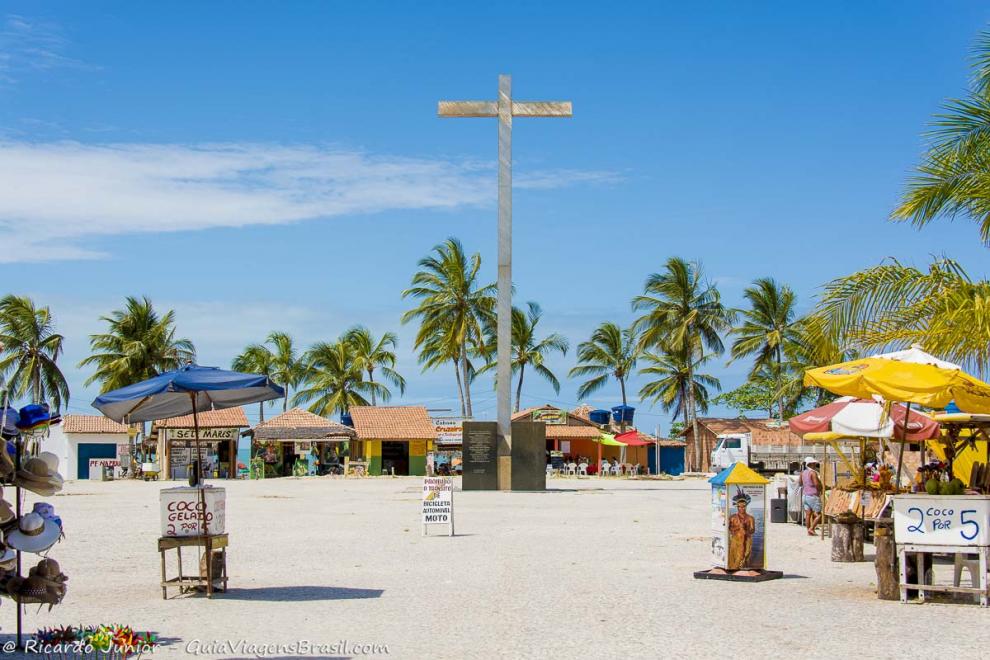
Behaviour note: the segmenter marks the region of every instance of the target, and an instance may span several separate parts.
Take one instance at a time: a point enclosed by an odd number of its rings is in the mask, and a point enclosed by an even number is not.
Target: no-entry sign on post
[[[427,525],[448,525],[448,536],[454,536],[453,496],[453,477],[425,477],[423,482],[422,501],[422,514],[423,536],[427,534]]]

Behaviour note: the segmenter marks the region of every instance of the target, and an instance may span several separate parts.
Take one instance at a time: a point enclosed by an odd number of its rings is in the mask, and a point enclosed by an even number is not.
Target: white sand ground
[[[455,492],[457,537],[419,535],[419,479],[275,479],[227,484],[230,592],[209,601],[202,597],[161,598],[157,555],[159,484],[132,482],[75,482],[51,500],[65,521],[67,538],[51,552],[71,578],[65,603],[50,613],[28,607],[28,627],[117,621],[156,631],[170,642],[157,656],[187,656],[192,641],[243,640],[253,644],[354,642],[387,644],[393,658],[523,657],[838,657],[897,658],[925,655],[959,658],[985,657],[990,643],[990,612],[972,605],[883,603],[875,598],[873,564],[831,564],[828,543],[809,538],[795,525],[770,525],[770,567],[785,571],[786,579],[756,585],[694,580],[691,572],[708,566],[708,486],[704,481],[654,482],[554,480],[547,494]],[[3,635],[13,631],[15,607],[5,600],[0,612]],[[219,657],[247,657],[234,650]]]

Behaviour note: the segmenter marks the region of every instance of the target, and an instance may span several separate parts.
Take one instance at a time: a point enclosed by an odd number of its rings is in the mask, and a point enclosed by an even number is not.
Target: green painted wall
[[[370,440],[365,443],[365,458],[368,462],[368,471],[369,475],[381,475],[382,466],[381,447],[381,442],[376,440]]]
[[[425,476],[426,472],[426,456],[415,456],[411,455],[409,458],[409,472],[411,476]]]

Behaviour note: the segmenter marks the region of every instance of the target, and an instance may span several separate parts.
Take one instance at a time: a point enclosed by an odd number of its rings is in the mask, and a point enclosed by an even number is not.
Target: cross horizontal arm
[[[513,116],[529,117],[572,117],[572,103],[569,101],[533,101],[529,102],[512,102],[512,112]]]
[[[491,101],[440,101],[438,104],[438,116],[443,117],[497,117],[497,102]]]

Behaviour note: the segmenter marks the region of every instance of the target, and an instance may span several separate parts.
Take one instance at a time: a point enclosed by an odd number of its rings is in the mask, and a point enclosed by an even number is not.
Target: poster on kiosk
[[[766,566],[766,479],[742,463],[736,463],[711,479],[711,566],[722,571],[763,571]]]

